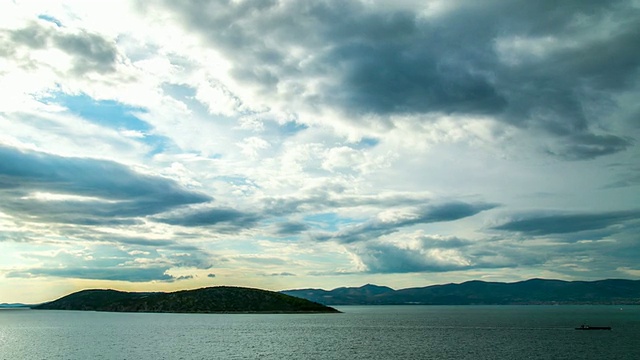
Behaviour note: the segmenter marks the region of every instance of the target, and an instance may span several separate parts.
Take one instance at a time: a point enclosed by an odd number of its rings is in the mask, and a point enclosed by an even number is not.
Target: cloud
[[[48,244],[40,243],[28,248],[32,250],[21,252],[18,256],[26,260],[25,265],[31,263],[31,266],[25,266],[7,269],[5,273],[7,277],[18,278],[53,277],[100,280],[107,280],[137,282],[145,282],[154,281],[171,282],[190,279],[189,275],[181,276],[175,276],[169,273],[172,269],[181,268],[210,269],[212,265],[211,254],[199,248],[190,247],[187,252],[179,245],[172,244],[168,245],[152,246],[137,243],[110,239],[105,233],[95,237],[81,235],[77,238],[71,237]],[[40,250],[44,246],[52,246],[58,250],[52,252]]]
[[[362,266],[362,271],[369,273],[447,272],[465,270],[514,267],[518,264],[533,262],[526,257],[533,255],[532,251],[523,256],[520,252],[512,250],[510,244],[501,244],[489,239],[472,241],[451,236],[425,235],[419,231],[410,235],[400,235],[392,239],[378,240],[347,245],[348,251],[352,252]],[[534,263],[539,263],[539,259],[535,259]],[[521,258],[516,262],[516,256]]]
[[[194,279],[194,276],[192,275],[185,275],[183,276],[174,277],[175,281],[180,281]]]
[[[230,72],[240,86],[256,86],[262,94],[271,94],[273,99],[286,104],[297,102],[316,110],[337,108],[351,121],[365,128],[371,127],[374,114],[380,123],[393,128],[393,115],[412,114],[440,114],[487,115],[508,125],[526,129],[540,129],[558,139],[558,144],[565,144],[550,152],[562,158],[585,160],[622,151],[630,146],[629,140],[611,131],[602,132],[601,119],[619,110],[614,96],[638,88],[631,79],[639,68],[640,51],[634,46],[639,22],[633,3],[628,1],[593,2],[557,7],[545,2],[516,1],[504,2],[459,2],[439,12],[413,5],[366,3],[358,1],[327,1],[311,3],[299,1],[235,2],[213,0],[202,2],[165,2],[165,6],[178,17],[185,29],[194,30],[233,64]],[[423,116],[417,121],[430,121]]]
[[[471,263],[455,251],[443,251],[439,250],[423,251],[415,249],[398,247],[390,244],[377,244],[373,245],[369,245],[357,252],[360,259],[365,266],[367,271],[373,273],[396,273],[419,272],[441,272],[467,269],[471,268]]]
[[[293,235],[297,235],[309,229],[309,226],[302,222],[292,221],[289,222],[277,223],[275,233],[278,235],[286,236]]]
[[[173,281],[177,279],[165,273],[169,267],[149,268],[124,268],[116,267],[110,268],[106,267],[86,268],[76,268],[68,267],[66,268],[37,268],[8,272],[5,276],[9,278],[53,277],[71,278],[80,279],[106,280],[135,282],[164,281]]]
[[[73,32],[66,28],[45,20],[43,21],[34,21],[19,29],[5,30],[14,49],[24,46],[34,50],[50,49],[54,48],[61,50],[72,58],[72,65],[70,71],[75,75],[82,75],[90,72],[105,73],[114,72],[118,59],[118,53],[115,43],[97,34],[89,33],[82,30]],[[22,60],[26,62],[37,61],[31,58]]]
[[[419,242],[423,248],[434,249],[454,249],[463,248],[468,246],[474,244],[474,242],[469,240],[462,239],[457,237],[446,237],[428,236],[424,236],[419,239]]]
[[[311,211],[322,211],[327,209],[364,207],[387,208],[402,206],[410,206],[423,204],[430,200],[425,194],[415,193],[399,193],[393,192],[369,195],[352,195],[344,192],[345,187],[339,184],[329,183],[328,185],[310,188],[296,194],[278,197],[266,197],[262,200],[265,204],[265,212],[274,215],[288,215],[300,212]]]
[[[93,225],[97,224],[128,225],[138,222],[134,218],[160,213],[180,206],[211,201],[209,196],[184,189],[174,181],[166,178],[138,173],[121,164],[110,161],[85,158],[65,157],[34,151],[24,151],[0,145],[0,158],[4,159],[0,165],[0,207],[5,212],[26,220]]]
[[[165,216],[154,218],[157,221],[173,225],[192,227],[222,225],[233,228],[252,228],[261,218],[260,216],[252,213],[247,213],[237,210],[229,208],[209,208],[207,209],[200,209],[181,211]]]
[[[173,267],[197,268],[200,269],[210,269],[213,265],[213,260],[211,254],[198,248],[193,248],[186,250],[189,252],[178,252],[179,248],[172,248],[169,253],[163,255],[158,259],[169,263]]]
[[[295,90],[305,99],[327,105],[335,105],[362,113],[408,113],[434,111],[494,112],[504,107],[504,100],[497,93],[486,76],[470,67],[458,67],[455,62],[468,55],[462,46],[444,46],[446,39],[440,36],[414,12],[404,10],[374,9],[355,1],[340,2],[333,1],[311,4],[298,2],[232,3],[224,1],[211,1],[204,5],[167,3],[183,17],[185,26],[198,30],[210,42],[233,60],[244,59],[251,67],[236,63],[232,74],[241,82],[257,84],[267,90],[274,90],[278,87]],[[315,90],[306,85],[306,81],[319,84]],[[291,54],[289,48],[298,48],[299,57]],[[268,34],[270,42],[263,42],[264,34]],[[325,79],[319,74],[327,74],[334,79]],[[315,35],[302,37],[302,33]]]
[[[640,219],[640,210],[630,210],[628,211],[605,212],[595,213],[568,214],[532,215],[524,215],[519,218],[517,217],[493,228],[499,230],[518,232],[528,235],[540,236],[554,234],[564,234],[603,229],[630,221]]]
[[[375,274],[395,274],[427,272],[434,273],[465,271],[476,274],[502,268],[514,273],[534,269],[534,275],[547,271],[572,277],[582,278],[587,274],[598,274],[595,278],[620,276],[615,268],[633,266],[634,260],[639,254],[635,238],[639,225],[631,223],[616,233],[609,233],[605,236],[596,236],[592,239],[584,236],[570,241],[549,241],[533,239],[522,241],[518,237],[503,236],[471,240],[450,236],[426,235],[419,231],[412,234],[400,234],[394,237],[344,245],[346,250],[353,254],[361,272]]]
[[[176,243],[177,242],[171,240],[157,239],[150,239],[142,237],[134,237],[116,236],[108,234],[103,234],[95,238],[102,241],[113,242],[121,243],[122,244],[156,248],[181,246]],[[83,239],[90,240],[95,237],[83,235]]]
[[[568,160],[585,160],[622,151],[631,146],[633,141],[629,138],[626,138],[610,135],[581,134],[572,136],[568,144],[559,146],[559,150],[549,150],[550,154],[555,155]]]
[[[626,172],[618,176],[618,179],[608,184],[603,187],[605,189],[611,189],[628,187],[640,185],[640,168],[633,166],[627,167],[626,165],[622,165],[622,167],[625,167]],[[617,165],[613,167],[617,167],[621,165]]]
[[[371,240],[386,235],[396,232],[401,228],[409,227],[414,225],[440,222],[453,221],[472,216],[482,211],[493,209],[497,204],[479,203],[473,204],[461,202],[450,202],[446,203],[425,206],[408,213],[393,215],[386,218],[377,218],[361,224],[351,226],[332,234],[310,234],[313,239],[319,241],[327,241],[331,240],[341,243],[351,243]]]
[[[282,272],[278,273],[272,273],[267,276],[281,277],[285,277],[296,276],[295,274],[288,272]]]
[[[250,266],[268,267],[275,266],[291,265],[291,263],[285,259],[281,258],[282,257],[269,256],[262,254],[255,255],[239,255],[232,258],[233,261],[237,262],[250,264]]]

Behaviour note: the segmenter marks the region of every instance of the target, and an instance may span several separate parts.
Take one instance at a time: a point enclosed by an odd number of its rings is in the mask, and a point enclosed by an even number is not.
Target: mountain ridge
[[[280,292],[324,304],[335,305],[388,305],[411,304],[440,305],[472,305],[476,304],[489,305],[528,304],[640,304],[640,280],[610,279],[591,281],[570,281],[551,279],[534,278],[516,282],[487,282],[480,280],[473,280],[465,282],[407,288],[395,290],[391,288],[368,284],[360,287],[342,287],[331,290],[315,289],[311,288],[286,290]],[[385,288],[390,290],[386,291],[371,292],[375,288]]]

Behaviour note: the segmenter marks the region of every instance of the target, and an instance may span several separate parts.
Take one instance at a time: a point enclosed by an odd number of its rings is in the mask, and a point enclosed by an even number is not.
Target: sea
[[[0,359],[133,359],[137,360],[180,359],[472,359],[613,359],[640,360],[640,306],[537,306],[432,306],[410,305],[406,306],[339,306],[340,314],[187,314],[119,313],[42,310],[0,310]],[[611,326],[612,330],[581,331],[574,328],[583,324],[594,326]]]

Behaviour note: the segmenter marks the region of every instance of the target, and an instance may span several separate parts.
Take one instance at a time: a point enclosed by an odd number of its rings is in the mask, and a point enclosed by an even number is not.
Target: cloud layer
[[[640,27],[640,8],[635,1],[429,1],[231,1],[227,0],[87,3],[62,0],[44,4],[10,3],[0,13],[1,96],[0,109],[0,280],[0,294],[17,294],[0,302],[22,301],[42,289],[44,301],[57,289],[91,286],[165,290],[221,284],[270,288],[333,287],[374,282],[402,287],[484,278],[507,281],[538,277],[571,279],[638,278],[639,179],[640,51],[636,44]]]
[[[615,97],[636,90],[639,53],[633,45],[638,33],[637,7],[626,1],[576,3],[557,6],[550,2],[492,2],[480,4],[464,0],[448,7],[437,2],[405,7],[386,5],[375,6],[357,1],[333,1],[310,4],[300,1],[241,2],[209,1],[206,5],[196,2],[166,3],[185,26],[198,32],[207,43],[223,52],[232,64],[231,75],[241,84],[254,86],[285,101],[296,98],[312,109],[336,108],[359,126],[371,127],[371,116],[375,116],[388,127],[394,125],[393,115],[413,115],[437,113],[464,115],[488,115],[508,125],[541,130],[557,139],[558,144],[548,152],[568,159],[582,160],[623,151],[629,147],[631,140],[622,133],[607,129],[604,123],[622,110]],[[430,6],[446,8],[439,12],[430,10]],[[417,121],[428,121],[417,116]]]

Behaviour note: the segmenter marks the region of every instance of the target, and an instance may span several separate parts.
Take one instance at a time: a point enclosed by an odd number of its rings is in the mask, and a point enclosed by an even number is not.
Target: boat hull
[[[593,326],[583,326],[575,328],[575,330],[610,330],[613,328],[609,327]]]

